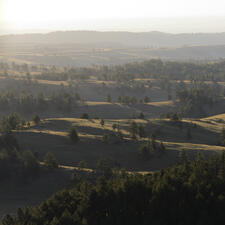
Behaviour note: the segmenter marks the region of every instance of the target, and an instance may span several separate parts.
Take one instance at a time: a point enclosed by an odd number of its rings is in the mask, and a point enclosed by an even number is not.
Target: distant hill
[[[10,35],[0,36],[0,44],[16,42],[17,43],[71,43],[90,44],[107,43],[116,44],[128,46],[147,47],[171,47],[201,45],[201,46],[212,45],[225,45],[225,33],[213,33],[173,34],[158,32],[154,31],[150,32],[135,33],[129,32],[109,32],[87,31],[59,31],[45,34],[32,34],[14,35]]]
[[[225,58],[225,33],[197,34],[172,34],[156,32],[135,33],[127,32],[108,32],[86,31],[59,31],[45,34],[34,34],[10,35],[0,36],[0,60],[4,62],[29,63],[34,64],[56,65],[65,66],[82,66],[101,65],[120,64],[138,61],[144,61],[153,58],[160,58],[166,60],[180,60],[184,61],[201,60],[219,60]]]

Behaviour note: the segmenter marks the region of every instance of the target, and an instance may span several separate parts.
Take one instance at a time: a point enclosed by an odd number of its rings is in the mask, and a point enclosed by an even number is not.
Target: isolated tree
[[[172,113],[171,117],[170,118],[171,120],[175,122],[179,121],[179,117],[177,113]]]
[[[36,126],[37,125],[40,123],[40,117],[37,115],[35,115],[32,119],[32,120]]]
[[[48,152],[44,157],[44,161],[45,167],[46,165],[49,169],[53,169],[58,168],[58,163],[55,157],[52,153]]]
[[[134,121],[130,123],[129,129],[130,135],[132,139],[136,139],[136,136],[138,131],[138,127],[135,121]]]
[[[143,113],[144,112],[141,112],[138,118],[141,119],[145,119],[145,117]]]
[[[103,127],[105,123],[103,118],[102,120],[101,118],[100,123],[102,127]]]
[[[140,138],[142,138],[146,137],[146,132],[144,127],[141,123],[139,126],[138,124],[137,132]]]
[[[83,119],[89,119],[89,117],[87,113],[83,113],[80,118]]]
[[[73,143],[77,143],[79,141],[79,137],[77,131],[75,127],[71,127],[68,132],[68,136]]]
[[[115,123],[112,124],[112,129],[115,131],[117,127],[117,124]]]

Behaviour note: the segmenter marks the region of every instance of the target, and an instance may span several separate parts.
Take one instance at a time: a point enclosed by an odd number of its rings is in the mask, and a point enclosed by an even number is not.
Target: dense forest
[[[110,224],[114,225],[129,224],[137,225],[150,224],[156,225],[177,224],[194,224],[198,225],[203,224],[223,224],[225,221],[224,211],[225,197],[225,154],[224,152],[219,156],[212,156],[209,160],[200,155],[194,160],[190,161],[185,153],[181,154],[176,165],[170,168],[146,175],[135,175],[127,174],[121,171],[113,174],[109,177],[104,174],[98,178],[97,183],[93,184],[86,181],[81,183],[71,190],[64,190],[54,195],[49,199],[38,206],[21,210],[19,208],[15,216],[6,215],[2,221],[2,225],[19,225],[23,224],[32,225],[76,225],[86,224],[91,225]]]

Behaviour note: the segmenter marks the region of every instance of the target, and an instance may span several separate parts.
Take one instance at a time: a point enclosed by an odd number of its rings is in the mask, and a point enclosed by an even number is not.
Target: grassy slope
[[[125,168],[129,170],[153,170],[167,167],[176,161],[177,152],[184,149],[189,151],[196,152],[200,150],[213,151],[225,150],[224,146],[217,146],[220,137],[220,133],[224,125],[224,121],[210,121],[207,118],[199,120],[184,120],[182,130],[179,126],[168,120],[151,119],[147,120],[135,120],[136,122],[145,124],[147,133],[156,133],[158,140],[164,142],[168,151],[166,155],[161,158],[157,158],[144,162],[139,159],[137,151],[138,147],[143,143],[147,141],[147,138],[134,141],[129,138],[128,127],[131,120],[125,119],[115,120],[107,119],[104,126],[100,126],[100,120],[96,119],[89,120],[72,118],[51,118],[45,120],[38,126],[32,126],[31,128],[16,133],[20,142],[23,147],[39,152],[41,158],[48,151],[53,152],[59,160],[60,164],[74,166],[81,160],[85,160],[90,168],[94,168],[99,158],[103,157],[119,163]],[[103,134],[113,132],[112,125],[114,123],[120,124],[120,130],[123,134],[125,138],[124,142],[117,144],[111,144],[103,143],[102,138]],[[80,137],[80,142],[74,145],[67,139],[67,130],[72,125],[76,126]],[[192,140],[187,140],[187,131],[188,127],[191,127]],[[197,128],[193,128],[195,123]]]

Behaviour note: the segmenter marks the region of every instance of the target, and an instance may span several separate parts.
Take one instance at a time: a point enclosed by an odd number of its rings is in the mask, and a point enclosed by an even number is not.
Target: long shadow
[[[41,131],[50,130],[54,131],[65,132],[69,130],[69,128],[74,124],[68,121],[62,120],[49,120],[45,122],[45,123],[35,127],[33,128],[37,128],[41,130]],[[111,133],[113,132],[106,129],[104,129],[104,126],[101,128],[90,127],[86,126],[81,126],[77,125],[75,126],[78,132],[85,133],[93,135],[101,135],[104,133]],[[88,120],[92,123],[94,123],[94,121],[92,120]]]
[[[64,120],[57,120],[51,119],[46,121],[42,124],[38,125],[37,128],[44,131],[44,130],[61,131],[61,132],[68,131],[68,130],[72,125],[72,123],[68,121]]]
[[[198,144],[217,145],[220,138],[218,134],[218,133],[209,130],[201,126],[200,126],[185,122],[182,122],[182,126],[179,122],[165,121],[161,121],[161,123],[159,124],[149,123],[146,127],[146,128],[147,133],[155,133],[157,138],[164,140],[164,141],[177,142],[183,143],[184,142],[196,144]],[[190,132],[189,134],[188,136],[188,132]]]

